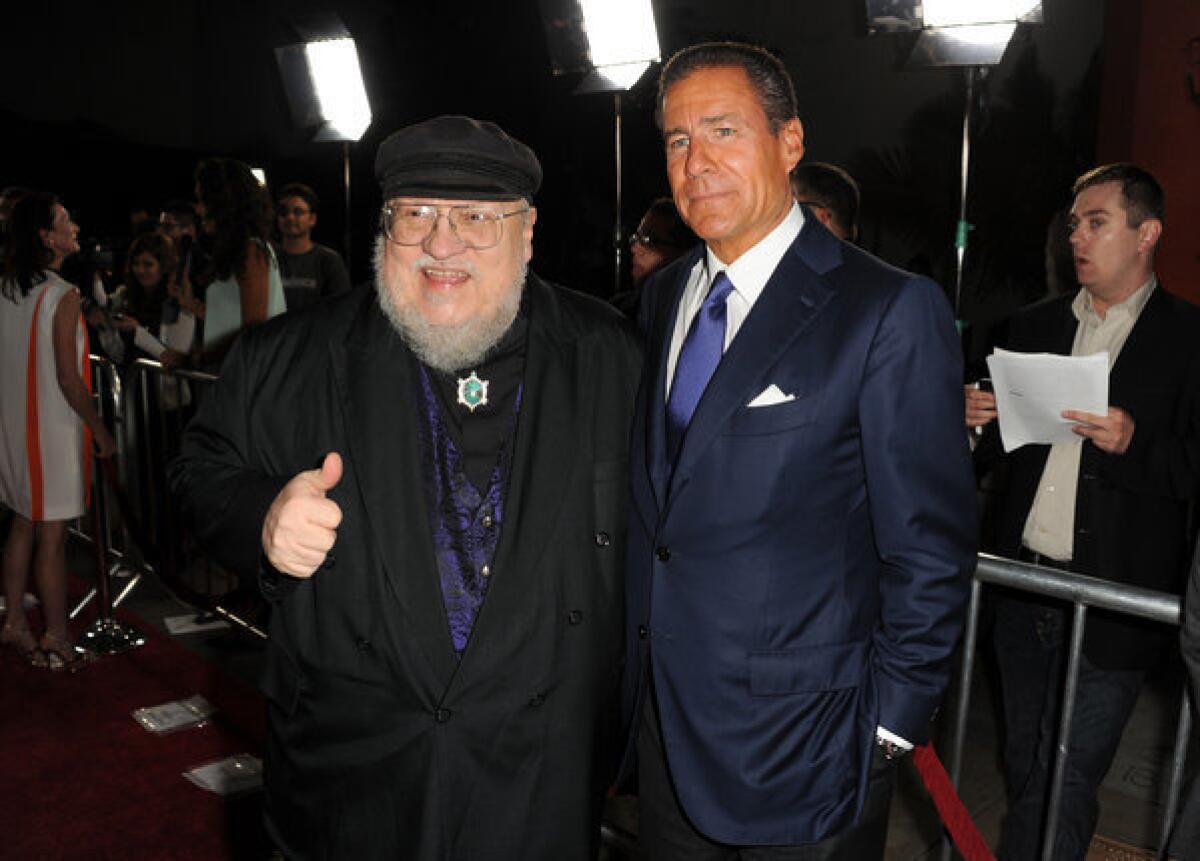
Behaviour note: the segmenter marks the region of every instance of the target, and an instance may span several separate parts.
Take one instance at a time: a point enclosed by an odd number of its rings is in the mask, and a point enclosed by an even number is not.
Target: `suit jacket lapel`
[[[564,429],[564,417],[585,415],[588,411],[581,402],[590,396],[576,386],[578,354],[557,337],[558,313],[550,288],[531,275],[527,285],[530,313],[522,393],[508,487],[505,493],[503,522],[487,596],[479,612],[463,662],[478,667],[480,644],[496,644],[512,638],[504,633],[531,603],[537,603],[536,592],[542,587],[541,558],[548,548],[548,537],[554,533],[562,488],[572,486],[572,473],[578,466],[569,425]]]
[[[779,263],[717,368],[697,407],[682,443],[678,460],[670,484],[670,495],[675,495],[686,482],[697,460],[735,411],[743,407],[761,390],[765,377],[781,356],[817,315],[834,293],[818,275],[839,264],[841,259],[840,246],[824,228],[814,227],[815,218],[809,215],[800,234]]]
[[[392,643],[397,650],[417,642],[442,685],[453,675],[456,664],[434,559],[424,495],[413,384],[414,359],[372,300],[365,301],[344,342],[330,343],[331,358],[340,393],[349,451],[344,453],[354,472],[362,497],[359,503],[389,583],[404,613],[405,644]]]
[[[1151,294],[1129,334],[1110,372],[1110,403],[1115,403],[1114,392],[1119,398],[1125,394],[1127,381],[1136,381],[1129,388],[1137,388],[1137,382],[1146,380],[1146,359],[1159,347],[1169,311],[1161,283]]]
[[[646,438],[647,466],[658,509],[664,510],[671,468],[666,451],[665,409],[667,368],[675,322],[681,301],[693,269],[704,253],[704,245],[697,250],[684,256],[675,272],[665,272],[658,286],[662,293],[657,299],[648,339],[652,352],[647,358],[649,394],[645,402],[646,412]]]

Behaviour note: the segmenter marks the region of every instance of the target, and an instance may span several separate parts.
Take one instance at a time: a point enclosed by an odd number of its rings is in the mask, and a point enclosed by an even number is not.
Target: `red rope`
[[[965,861],[995,861],[994,856],[978,830],[965,806],[955,790],[946,771],[931,744],[916,746],[913,753],[913,762],[934,802],[942,821]]]

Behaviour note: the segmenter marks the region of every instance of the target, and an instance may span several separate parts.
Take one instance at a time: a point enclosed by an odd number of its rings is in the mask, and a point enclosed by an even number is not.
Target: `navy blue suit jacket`
[[[696,828],[715,841],[739,845],[801,844],[836,834],[854,822],[863,804],[876,725],[922,743],[947,682],[975,557],[976,505],[963,417],[961,353],[948,303],[936,284],[895,269],[840,241],[808,213],[803,230],[783,258],[721,361],[694,415],[673,470],[665,455],[664,407],[667,354],[679,299],[702,249],[680,259],[647,286],[642,315],[648,338],[647,366],[634,423],[627,607],[629,629],[625,716],[633,728],[652,666],[665,748],[680,802]],[[747,405],[772,383],[795,399],[753,409]]]

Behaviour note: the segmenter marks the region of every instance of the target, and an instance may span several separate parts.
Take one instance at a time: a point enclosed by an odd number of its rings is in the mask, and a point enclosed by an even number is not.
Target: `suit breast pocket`
[[[819,397],[815,395],[800,395],[794,400],[768,406],[754,407],[744,407],[735,413],[724,431],[725,436],[754,436],[780,433],[800,428],[813,422],[818,414]]]

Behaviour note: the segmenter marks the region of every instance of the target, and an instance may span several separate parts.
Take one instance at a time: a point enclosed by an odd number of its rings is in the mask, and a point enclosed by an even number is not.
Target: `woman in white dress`
[[[109,457],[117,445],[97,412],[90,395],[87,341],[79,291],[57,274],[63,260],[79,250],[78,229],[63,206],[49,193],[29,192],[14,205],[6,225],[4,262],[0,277],[0,483],[0,502],[15,513],[3,557],[3,585],[8,609],[0,640],[38,667],[67,669],[81,659],[67,629],[65,543],[68,521],[85,512],[93,441],[97,456]],[[39,642],[29,627],[22,601],[31,570],[41,599],[45,630]]]

